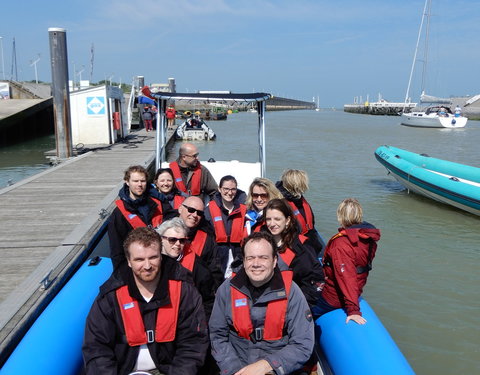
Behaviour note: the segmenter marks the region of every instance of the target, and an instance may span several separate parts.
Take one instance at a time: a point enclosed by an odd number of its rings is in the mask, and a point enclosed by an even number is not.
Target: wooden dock
[[[97,239],[100,230],[105,228],[108,218],[114,207],[114,201],[123,183],[124,170],[129,166],[138,164],[149,168],[154,165],[155,151],[155,132],[148,133],[143,129],[129,136],[127,142],[113,145],[107,148],[89,152],[68,160],[37,175],[0,190],[0,201],[2,220],[0,228],[0,252],[2,260],[0,264],[0,353],[14,341],[17,336],[24,333],[20,330],[34,319],[35,312],[41,310],[48,303],[50,298],[62,287],[61,282],[73,273],[76,269],[88,256],[88,249]],[[170,130],[169,139],[174,139]]]

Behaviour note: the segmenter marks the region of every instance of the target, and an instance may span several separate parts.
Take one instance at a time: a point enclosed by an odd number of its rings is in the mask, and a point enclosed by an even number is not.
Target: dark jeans
[[[314,319],[316,319],[322,315],[326,313],[335,309],[337,309],[336,308],[332,306],[324,299],[322,295],[321,294],[316,303],[312,308],[312,312]]]

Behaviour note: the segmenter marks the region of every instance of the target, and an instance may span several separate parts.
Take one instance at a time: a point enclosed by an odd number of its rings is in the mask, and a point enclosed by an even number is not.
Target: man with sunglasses
[[[108,374],[126,375],[134,371],[155,375],[174,374],[197,375],[203,363],[208,346],[207,328],[201,297],[191,282],[191,276],[175,259],[161,255],[161,239],[158,233],[150,228],[142,227],[131,231],[124,244],[125,256],[128,262],[128,273],[123,274],[115,273],[103,284],[87,318],[82,350],[87,375]]]
[[[216,290],[223,281],[223,277],[218,256],[217,244],[215,240],[215,235],[211,226],[204,218],[204,204],[200,198],[192,196],[185,199],[185,200],[178,210],[180,218],[188,229],[188,241],[187,248],[195,254],[195,268],[196,277],[199,281],[197,287],[204,298],[204,307],[207,318],[209,317],[212,309]]]
[[[208,169],[205,166],[201,165],[199,159],[198,161],[199,153],[197,148],[194,144],[188,143],[183,143],[179,149],[179,155],[176,161],[170,163],[170,167],[173,171],[177,188],[190,196],[198,196],[203,200],[207,197],[212,196],[218,190],[218,185]]]

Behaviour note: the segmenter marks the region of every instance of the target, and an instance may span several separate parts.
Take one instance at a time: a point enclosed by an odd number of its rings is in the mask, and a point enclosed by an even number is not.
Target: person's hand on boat
[[[262,359],[254,363],[248,365],[244,367],[235,373],[234,375],[261,375],[270,374],[273,369],[267,361]]]
[[[361,325],[366,324],[367,320],[360,315],[354,314],[352,315],[347,316],[346,320],[346,324],[351,320]]]

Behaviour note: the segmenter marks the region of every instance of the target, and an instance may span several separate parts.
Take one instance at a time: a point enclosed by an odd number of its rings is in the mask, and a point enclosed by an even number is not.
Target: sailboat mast
[[[428,17],[427,18],[427,21],[425,34],[424,53],[423,67],[422,74],[421,92],[424,93],[426,84],[427,77],[428,55],[429,50],[428,46],[429,42],[430,24],[431,6],[431,0],[428,0],[428,6],[425,12],[424,16]]]
[[[425,3],[421,21],[417,38],[417,41],[414,56],[411,68],[410,75],[407,88],[406,94],[404,102],[403,112],[405,111],[405,107],[406,107],[410,92],[411,83],[415,66],[421,35],[425,18],[427,9],[427,5],[429,4],[431,0],[426,0]]]

